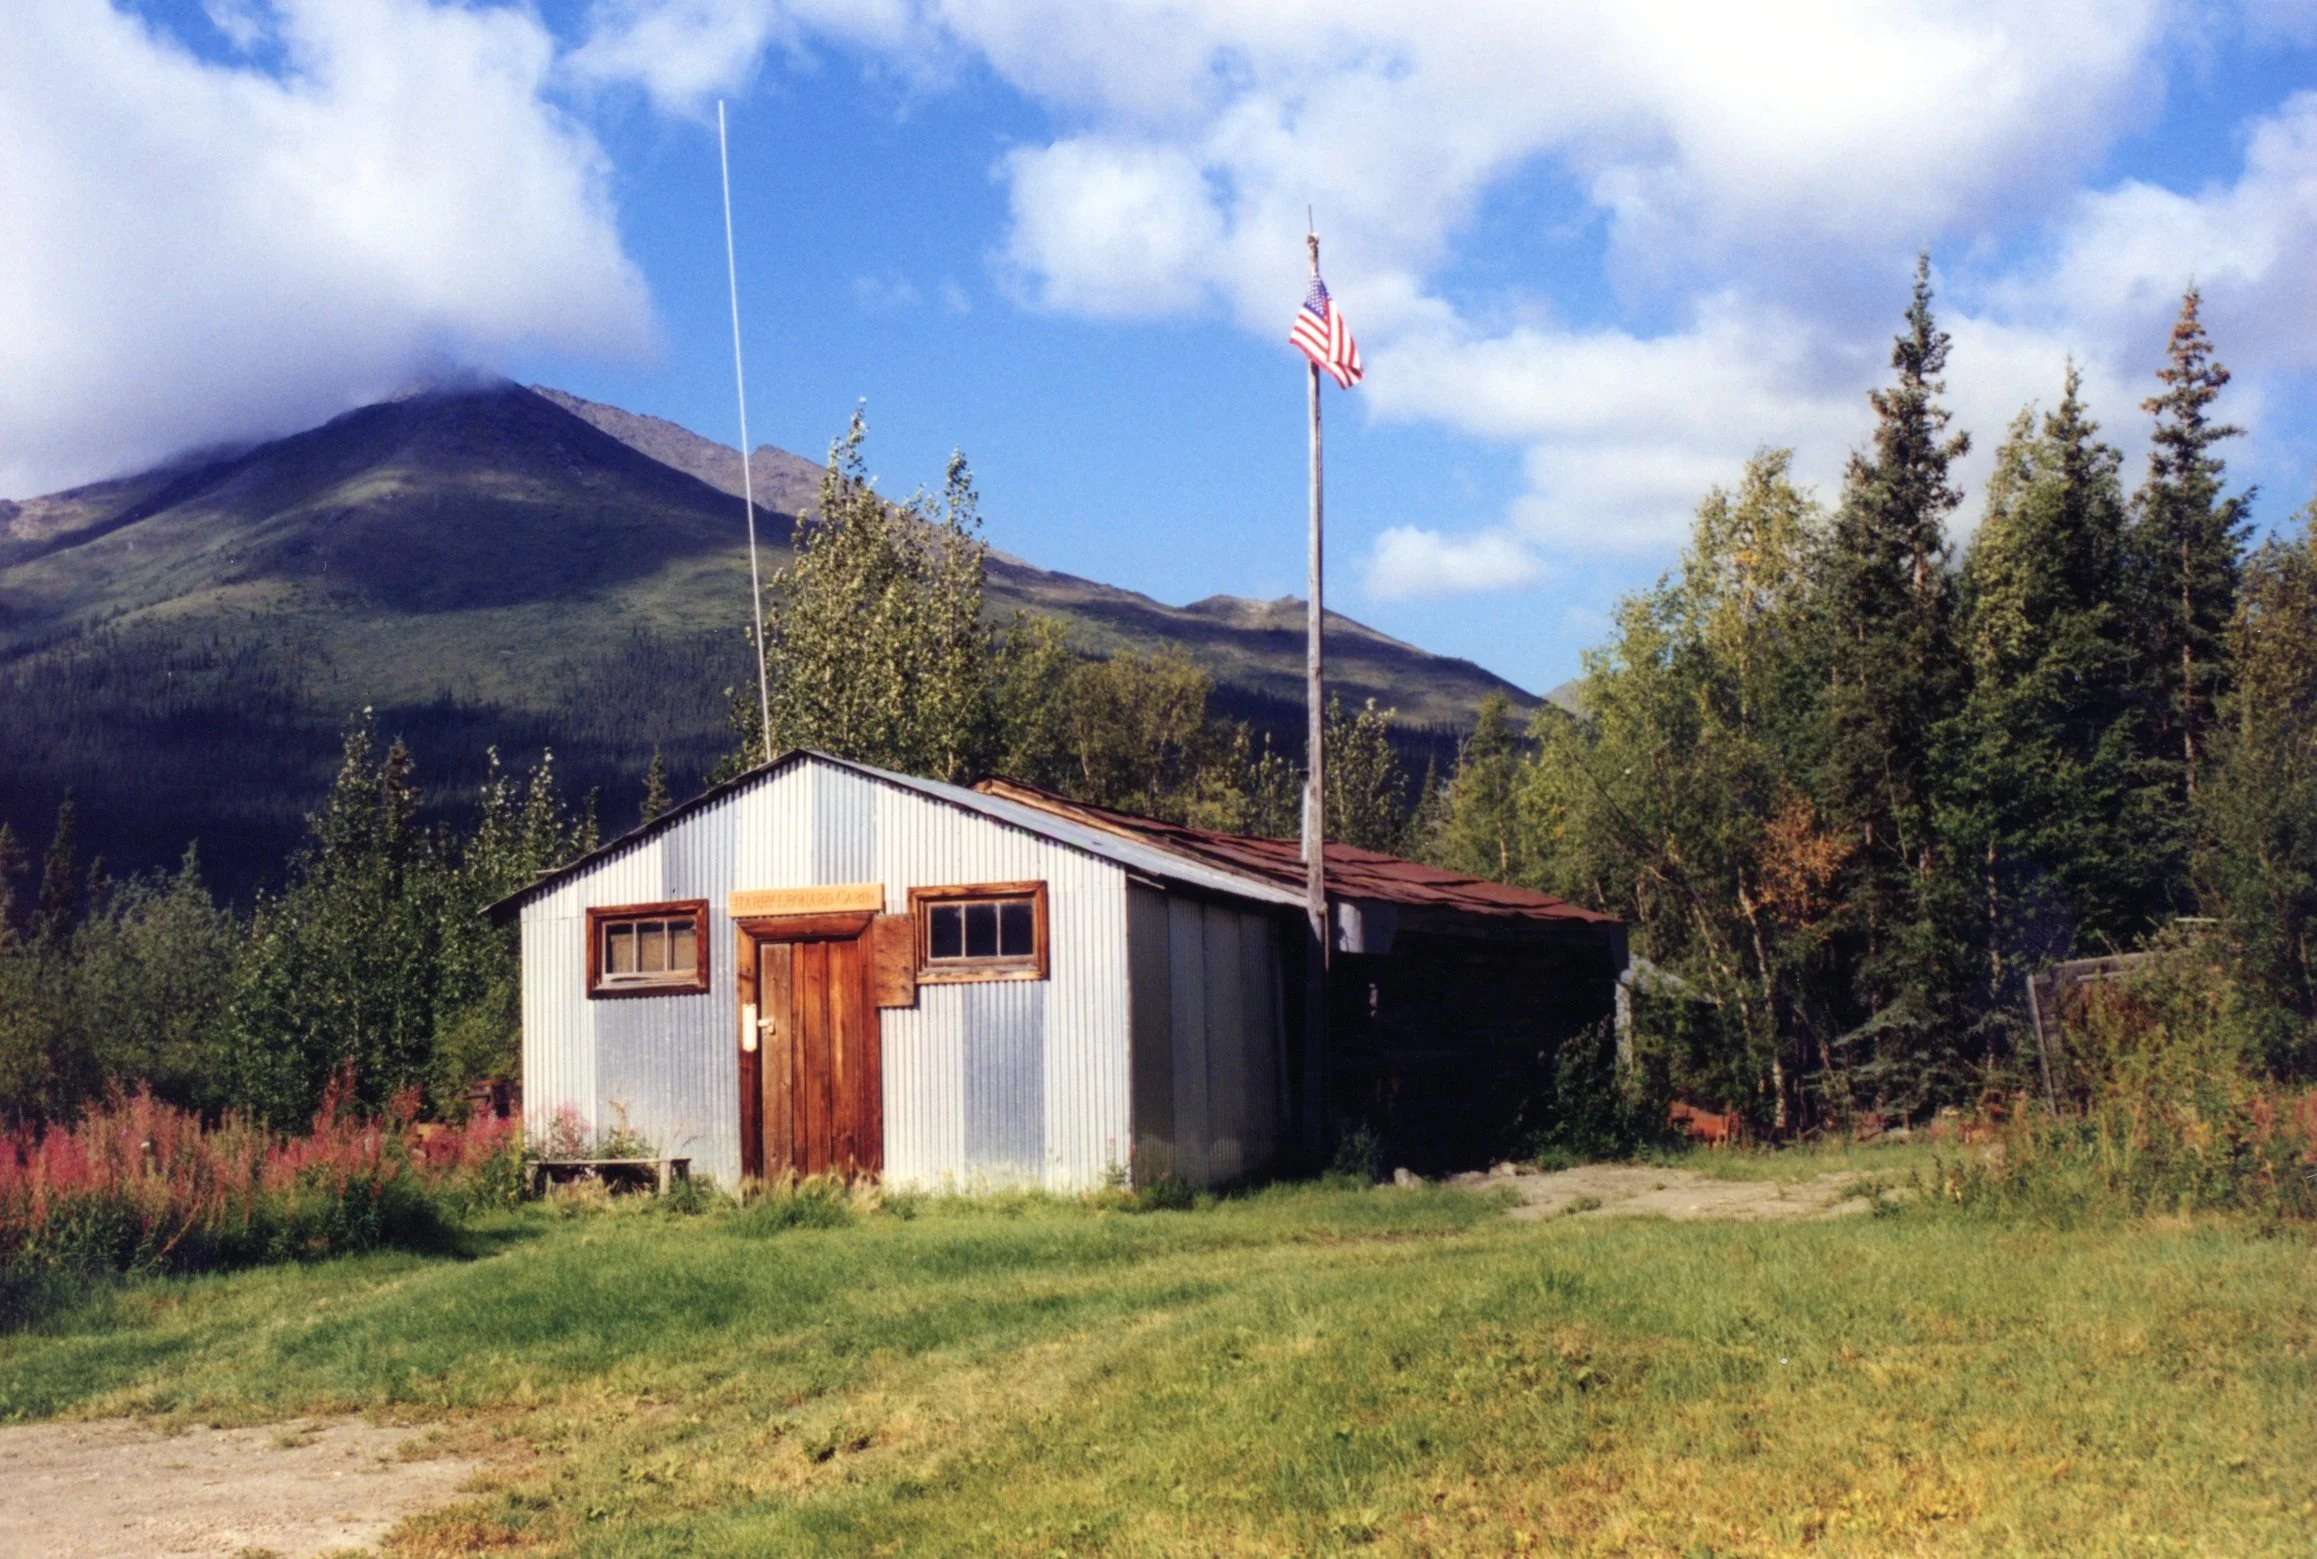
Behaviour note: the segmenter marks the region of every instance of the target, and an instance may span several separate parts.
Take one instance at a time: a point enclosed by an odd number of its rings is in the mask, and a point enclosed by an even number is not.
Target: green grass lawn
[[[0,1342],[0,1418],[115,1413],[245,1422],[338,1408],[425,1424],[497,1456],[486,1491],[399,1534],[414,1555],[516,1548],[595,1555],[1242,1553],[2305,1555],[2317,1548],[2317,1243],[2214,1225],[2011,1230],[1924,1211],[1815,1224],[1515,1223],[1469,1192],[1287,1188],[1189,1211],[1140,1214],[1050,1202],[928,1203],[832,1228],[779,1228],[756,1214],[671,1215],[641,1207],[574,1217],[533,1209],[482,1232],[470,1259],[379,1256],[138,1288]]]

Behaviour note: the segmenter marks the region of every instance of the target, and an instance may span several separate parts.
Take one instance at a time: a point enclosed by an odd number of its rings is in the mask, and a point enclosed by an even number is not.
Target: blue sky
[[[1826,497],[1862,437],[1916,248],[1929,246],[1954,347],[1949,398],[1986,459],[2011,414],[2078,360],[2095,410],[2138,467],[2142,397],[2183,284],[2198,279],[2248,436],[2233,459],[2275,524],[2317,488],[2317,6],[2291,0],[1964,0],[1831,8],[1808,0],[1270,4],[1198,0],[615,0],[529,7],[408,0],[27,0],[0,47],[0,129],[16,165],[0,182],[0,356],[0,490],[19,496],[126,468],[190,444],[287,431],[437,371],[477,365],[734,436],[713,109],[728,99],[754,436],[816,455],[859,397],[870,402],[873,464],[890,489],[933,480],[953,445],[974,459],[994,543],[1034,561],[1178,600],[1300,592],[1303,537],[1302,375],[1283,334],[1299,293],[1302,211],[1316,205],[1332,284],[1367,352],[1369,382],[1329,398],[1330,602],[1389,631],[1544,689],[1574,673],[1616,598],[1673,563],[1695,500],[1761,444],[1786,444]]]

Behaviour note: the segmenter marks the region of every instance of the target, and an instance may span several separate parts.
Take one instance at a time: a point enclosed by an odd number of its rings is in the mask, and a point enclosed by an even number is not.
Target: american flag
[[[1349,389],[1364,377],[1359,351],[1339,310],[1316,271],[1312,273],[1309,293],[1296,316],[1288,339],[1318,367],[1331,375],[1342,388]]]

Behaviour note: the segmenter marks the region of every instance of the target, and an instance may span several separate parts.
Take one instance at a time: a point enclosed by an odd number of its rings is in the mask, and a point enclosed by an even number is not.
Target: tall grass
[[[2290,1085],[2264,1075],[2258,1029],[2235,981],[2207,951],[2191,943],[2172,946],[2131,978],[2081,989],[2071,1001],[2064,1031],[2072,1092],[2055,1111],[2025,1107],[1991,1126],[1986,1150],[1936,1165],[1933,1188],[1941,1201],[1975,1210],[2059,1217],[2232,1212],[2267,1221],[2317,1218],[2317,1090]]]
[[[393,1245],[424,1247],[438,1244],[458,1220],[481,1206],[511,1203],[521,1189],[520,1128],[512,1121],[482,1120],[462,1129],[414,1130],[415,1095],[384,1116],[362,1116],[351,1108],[351,1089],[343,1079],[332,1085],[305,1136],[283,1138],[230,1114],[212,1128],[194,1114],[141,1095],[117,1095],[70,1127],[0,1136],[0,1322],[59,1277],[190,1272],[327,1256]]]

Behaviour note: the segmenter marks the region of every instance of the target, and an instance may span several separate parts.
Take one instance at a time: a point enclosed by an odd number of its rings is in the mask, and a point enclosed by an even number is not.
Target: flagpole
[[[1309,571],[1307,613],[1307,779],[1303,810],[1302,854],[1306,873],[1306,906],[1310,935],[1307,951],[1306,1006],[1306,1085],[1309,1145],[1315,1152],[1323,1146],[1321,1113],[1326,1095],[1322,1078],[1326,1008],[1326,973],[1330,944],[1324,864],[1325,823],[1323,666],[1323,480],[1320,369],[1316,361],[1307,365],[1310,440],[1309,499]],[[1318,276],[1319,242],[1314,232],[1306,237],[1313,275]]]
[[[766,763],[774,759],[763,615],[762,590],[757,545],[745,393],[729,181],[729,168],[724,101],[718,100],[719,153],[740,438],[740,449],[752,592],[752,605],[760,699],[760,720]]]

